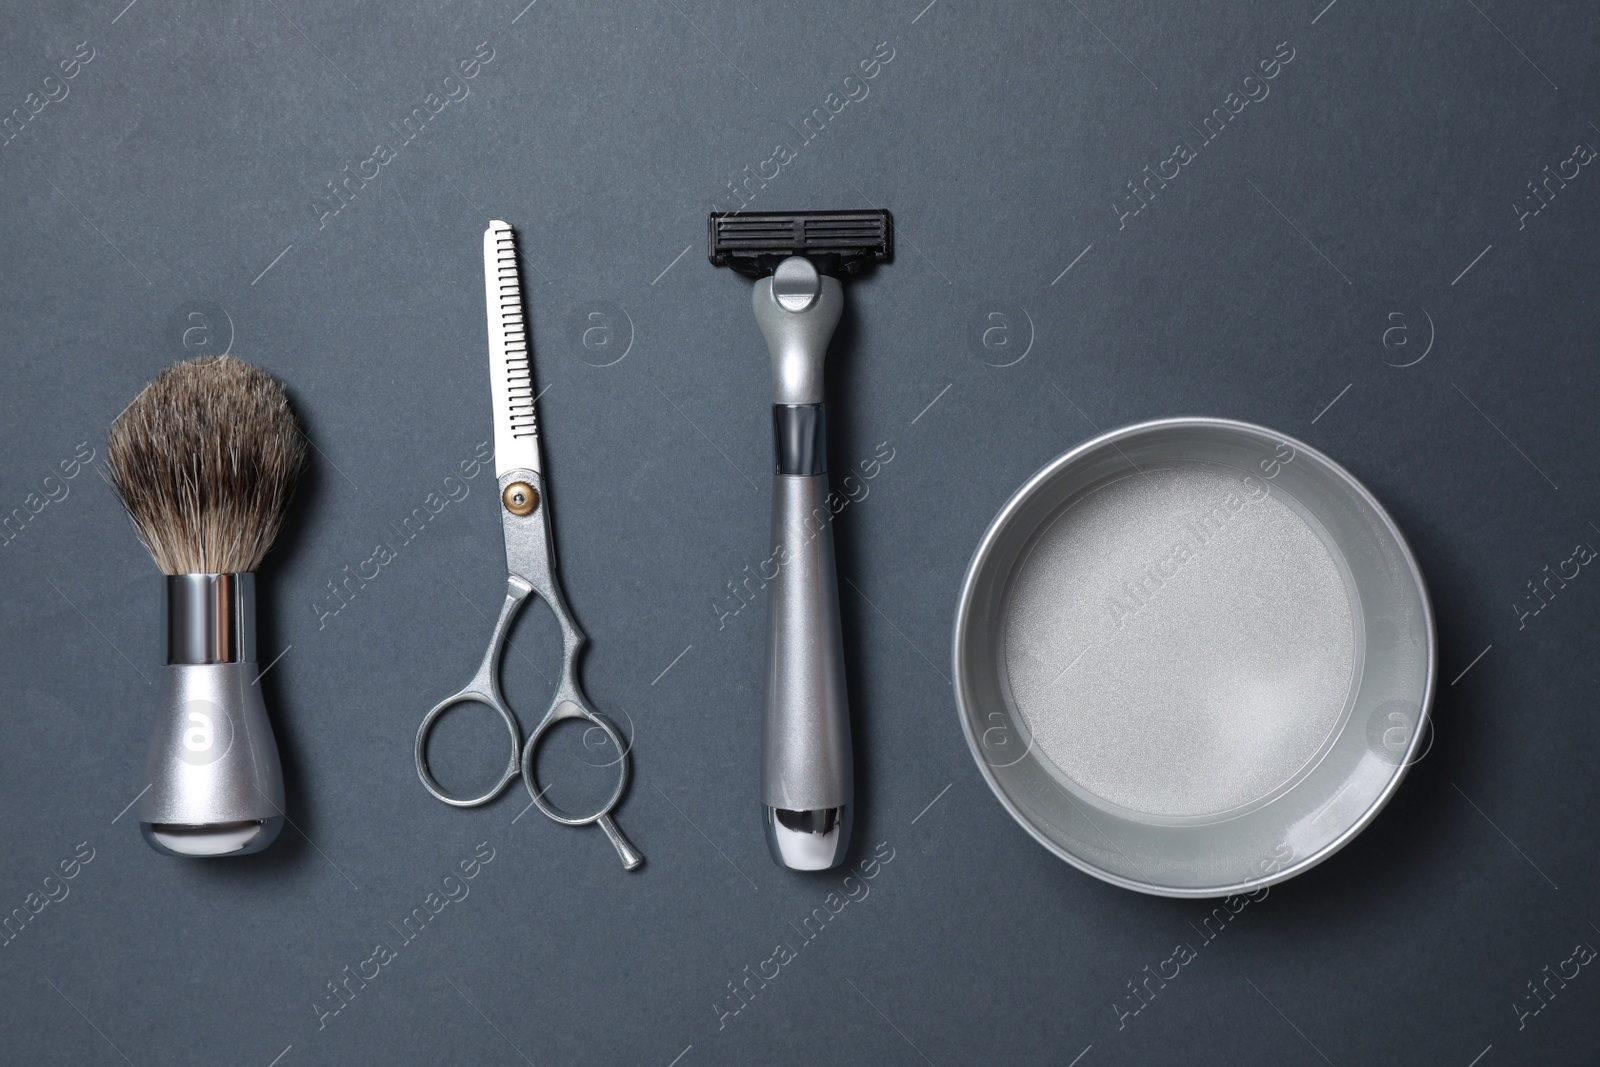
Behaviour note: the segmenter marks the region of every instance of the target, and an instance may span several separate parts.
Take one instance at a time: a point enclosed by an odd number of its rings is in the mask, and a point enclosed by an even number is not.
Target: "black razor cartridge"
[[[855,274],[876,263],[893,260],[893,233],[891,216],[887,210],[858,210],[854,211],[764,212],[712,212],[708,221],[709,260],[713,266],[725,266],[750,277],[759,278],[772,273],[780,262],[795,255],[810,259],[819,273],[831,275]]]

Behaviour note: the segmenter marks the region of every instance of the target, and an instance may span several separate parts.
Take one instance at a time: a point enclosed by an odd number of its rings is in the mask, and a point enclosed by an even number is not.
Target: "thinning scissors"
[[[556,579],[549,503],[543,479],[531,363],[512,228],[496,219],[484,234],[484,257],[496,469],[508,571],[506,596],[481,665],[467,685],[432,708],[423,719],[416,738],[416,769],[423,784],[436,799],[456,807],[476,807],[494,799],[520,774],[534,804],[550,819],[572,827],[598,823],[616,849],[626,869],[635,870],[645,862],[616,826],[610,815],[624,793],[629,777],[628,751],[614,726],[590,706],[577,677],[578,659],[586,638],[568,608]],[[447,794],[431,773],[426,756],[430,731],[446,711],[463,703],[484,703],[500,715],[511,736],[511,759],[501,779],[484,795],[464,799]],[[530,593],[537,593],[550,607],[561,629],[564,646],[562,672],[549,708],[523,745],[518,722],[500,692],[499,669],[510,626]],[[618,754],[619,780],[606,802],[593,814],[575,817],[549,804],[536,779],[536,754],[552,726],[566,719],[581,719],[603,732]]]

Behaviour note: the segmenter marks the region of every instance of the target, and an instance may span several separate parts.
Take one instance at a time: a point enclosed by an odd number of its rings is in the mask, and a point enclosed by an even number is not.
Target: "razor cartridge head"
[[[857,273],[876,263],[892,261],[893,239],[891,215],[885,209],[826,212],[711,212],[708,222],[709,259],[713,266],[725,266],[750,277],[759,278],[772,273],[780,262],[792,256],[803,256],[812,262],[820,273],[837,276]]]

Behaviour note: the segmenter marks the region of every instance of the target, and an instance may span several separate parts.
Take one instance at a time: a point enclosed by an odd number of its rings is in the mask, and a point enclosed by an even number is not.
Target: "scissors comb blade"
[[[506,222],[494,220],[484,234],[484,270],[494,423],[496,476],[520,469],[542,472],[538,442],[538,424],[531,360],[513,230]]]

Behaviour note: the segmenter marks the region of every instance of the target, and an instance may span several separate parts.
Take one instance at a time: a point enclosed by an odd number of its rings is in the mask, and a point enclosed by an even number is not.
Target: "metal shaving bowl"
[[[954,686],[961,723],[979,769],[1010,814],[1049,851],[1096,877],[1129,889],[1170,897],[1216,897],[1254,890],[1302,872],[1336,852],[1374,818],[1417,757],[1435,686],[1436,634],[1429,598],[1415,559],[1395,523],[1369,491],[1333,460],[1302,442],[1256,425],[1215,418],[1174,418],[1127,426],[1074,447],[1031,477],[1002,508],[978,544],[961,588],[953,639]]]

